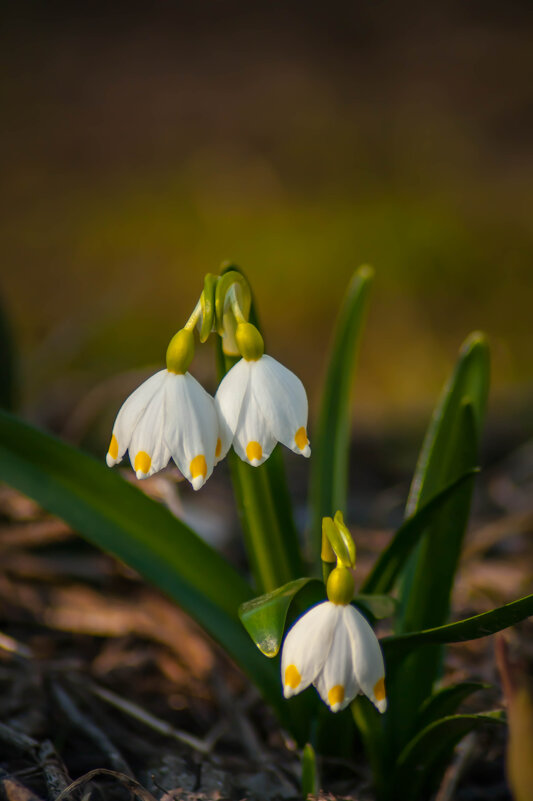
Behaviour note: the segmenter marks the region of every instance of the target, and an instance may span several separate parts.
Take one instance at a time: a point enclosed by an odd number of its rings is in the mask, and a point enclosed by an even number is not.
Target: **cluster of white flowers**
[[[270,356],[253,352],[235,364],[225,375],[214,399],[186,369],[182,372],[183,358],[179,358],[180,367],[176,368],[167,353],[167,367],[146,380],[123,404],[115,421],[106,460],[110,467],[120,462],[127,451],[138,479],[143,479],[164,468],[172,457],[181,472],[197,491],[210,476],[216,463],[225,457],[232,445],[241,459],[254,466],[262,464],[270,455],[277,441],[308,458],[310,449],[307,433],[308,401],[302,382],[290,371]],[[180,356],[192,334],[182,330],[179,335]]]

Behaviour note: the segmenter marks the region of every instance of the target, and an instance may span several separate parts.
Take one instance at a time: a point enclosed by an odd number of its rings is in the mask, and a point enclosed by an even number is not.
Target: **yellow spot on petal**
[[[328,691],[328,701],[331,707],[337,704],[341,704],[343,702],[345,694],[343,685],[336,685]]]
[[[112,459],[117,459],[118,455],[119,446],[118,445],[118,441],[113,433],[110,443],[108,451],[109,454]]]
[[[140,471],[145,474],[149,472],[151,465],[151,458],[148,453],[144,451],[140,451],[135,455],[134,467],[135,471]]]
[[[297,688],[301,682],[301,677],[299,672],[297,668],[293,663],[287,666],[285,673],[285,684],[293,689]]]
[[[384,678],[382,676],[376,683],[373,689],[373,691],[376,701],[379,702],[384,699],[385,699],[386,695]]]
[[[305,427],[300,427],[297,431],[294,438],[297,446],[300,450],[304,450],[304,448],[308,445],[309,441],[307,435]]]
[[[218,458],[220,455],[222,447],[221,439],[219,437],[217,440],[215,454],[215,458]]]
[[[250,461],[261,460],[262,456],[262,448],[259,442],[254,441],[250,441],[246,448],[246,454],[249,460]]]
[[[201,475],[204,479],[207,474],[207,466],[205,457],[202,453],[193,458],[190,463],[189,467],[191,474],[193,480]]]

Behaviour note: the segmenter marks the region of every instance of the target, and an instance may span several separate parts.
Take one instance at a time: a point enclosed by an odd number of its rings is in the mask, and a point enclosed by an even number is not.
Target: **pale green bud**
[[[185,374],[194,356],[194,337],[192,331],[182,329],[176,333],[170,342],[167,349],[166,358],[167,370],[172,373],[179,374]]]
[[[243,358],[248,361],[257,361],[264,355],[264,343],[263,338],[259,331],[253,324],[246,322],[242,322],[237,325],[235,336],[237,345]]]
[[[329,601],[338,605],[348,605],[352,599],[354,594],[355,584],[353,576],[350,570],[345,567],[337,567],[331,572],[327,581],[327,593]]]

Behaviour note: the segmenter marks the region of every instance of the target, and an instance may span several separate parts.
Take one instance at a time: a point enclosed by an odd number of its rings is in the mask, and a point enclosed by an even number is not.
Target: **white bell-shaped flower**
[[[182,330],[174,337],[167,353],[167,364],[175,369],[163,369],[148,379],[129,396],[120,409],[115,421],[106,460],[110,467],[120,462],[128,449],[131,463],[139,479],[146,478],[164,468],[172,457],[181,472],[191,483],[194,489],[198,490],[210,476],[221,447],[218,418],[213,398],[208,394],[194,377],[183,368],[192,358],[192,333]]]
[[[289,370],[269,355],[261,355],[259,359],[251,360],[243,358],[229,370],[219,386],[215,398],[221,426],[221,449],[219,458],[223,458],[232,444],[240,458],[254,466],[260,465],[269,457],[278,441],[297,453],[309,457],[311,452],[307,432],[308,402],[303,383]]]
[[[349,604],[338,604],[328,601],[315,606],[298,619],[288,633],[284,641],[281,661],[282,679],[285,697],[289,698],[305,689],[312,683],[316,687],[323,701],[335,712],[343,710],[359,694],[365,694],[380,712],[385,712],[387,705],[384,675],[384,663],[379,642],[371,627],[361,613]]]

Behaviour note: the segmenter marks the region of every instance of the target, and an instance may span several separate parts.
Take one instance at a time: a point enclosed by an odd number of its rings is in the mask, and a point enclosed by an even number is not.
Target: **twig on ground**
[[[87,737],[95,743],[102,753],[106,755],[114,769],[121,773],[133,779],[133,774],[129,766],[116,747],[105,733],[91,720],[83,713],[79,709],[64,689],[58,683],[52,683],[51,688],[55,699],[58,705],[69,721]]]
[[[39,765],[44,775],[49,797],[53,800],[73,782],[69,775],[65,765],[57,753],[52,743],[48,739],[39,746],[38,753]]]
[[[203,754],[208,754],[212,748],[210,740],[203,740],[175,728],[170,724],[153,715],[135,703],[121,697],[113,692],[90,682],[88,686],[92,693],[117,709],[142,723],[160,734],[176,740]]]
[[[55,801],[63,801],[78,788],[99,776],[110,776],[116,779],[132,793],[143,801],[156,801],[155,797],[134,778],[118,771],[100,768],[91,771],[78,778],[62,791]]]

